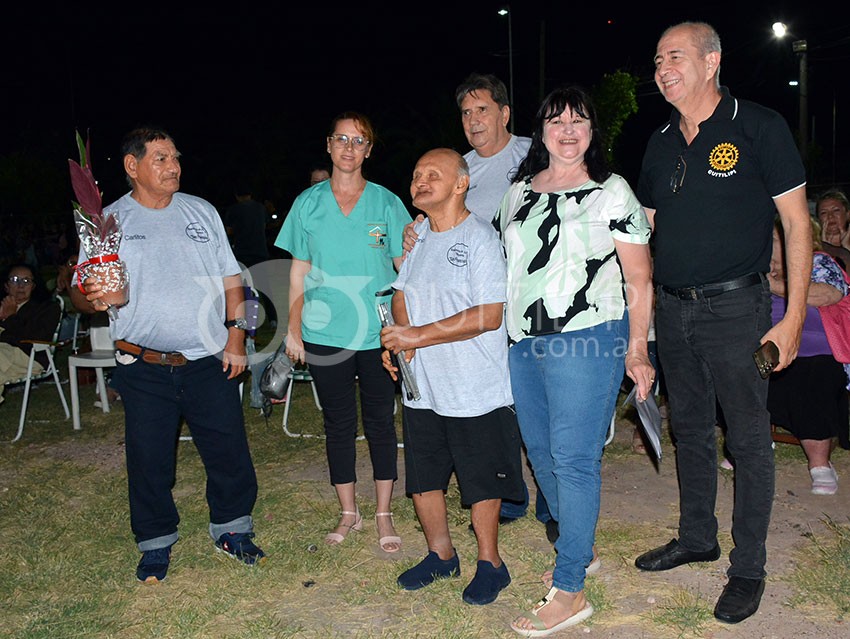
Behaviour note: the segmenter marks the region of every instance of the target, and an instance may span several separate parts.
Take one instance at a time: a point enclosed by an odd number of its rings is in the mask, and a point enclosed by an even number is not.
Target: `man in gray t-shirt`
[[[122,235],[117,257],[125,264],[129,279],[128,301],[118,308],[109,328],[116,345],[116,367],[112,381],[123,400],[125,419],[125,444],[131,528],[141,557],[135,573],[139,581],[150,583],[165,580],[173,546],[178,540],[179,515],[171,492],[176,471],[176,447],[182,421],[188,424],[206,471],[206,494],[209,510],[209,533],[216,549],[250,566],[262,563],[266,554],[253,543],[253,509],[259,489],[246,434],[237,377],[246,369],[245,333],[249,323],[240,315],[245,309],[241,270],[229,246],[222,221],[215,208],[203,199],[179,192],[181,172],[180,155],[171,136],[163,130],[142,127],[127,134],[122,143],[123,165],[132,188],[129,193],[105,208],[119,219]],[[108,310],[100,277],[84,276],[84,281],[71,287],[73,306],[86,313]],[[80,266],[103,257],[86,254],[84,247],[80,254]]]
[[[470,181],[465,204],[472,213],[489,223],[493,221],[504,196],[519,165],[526,156],[531,143],[531,138],[515,136],[507,129],[511,114],[507,90],[503,82],[494,76],[472,73],[456,88],[456,100],[460,113],[465,136],[472,149],[464,155],[470,170]],[[504,500],[501,509],[500,523],[508,523],[524,516],[527,510],[529,499],[528,491],[525,487],[523,499],[517,502]],[[536,501],[536,518],[547,525],[547,535],[553,543],[557,532],[557,525],[550,515],[542,493],[538,490]],[[411,250],[417,238],[415,224],[423,220],[424,216],[420,215],[404,229],[404,246],[406,253]]]

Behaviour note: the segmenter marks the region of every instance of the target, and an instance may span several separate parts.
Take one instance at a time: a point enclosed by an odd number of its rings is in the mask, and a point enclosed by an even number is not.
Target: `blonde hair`
[[[823,251],[823,245],[821,239],[821,226],[818,220],[814,217],[810,215],[809,217],[812,229],[812,245],[813,251]],[[781,223],[781,219],[778,215],[774,220],[774,228],[782,241],[784,242],[784,228]]]

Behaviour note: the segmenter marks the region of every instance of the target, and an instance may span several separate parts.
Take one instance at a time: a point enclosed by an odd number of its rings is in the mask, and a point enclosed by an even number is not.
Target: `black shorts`
[[[519,501],[524,499],[524,480],[522,475],[521,440],[515,411],[512,406],[499,408],[484,415],[475,417],[444,417],[429,409],[413,409],[405,406],[403,412],[403,425],[406,489],[407,495],[447,489],[453,471],[456,475],[463,506],[490,499],[505,499]]]

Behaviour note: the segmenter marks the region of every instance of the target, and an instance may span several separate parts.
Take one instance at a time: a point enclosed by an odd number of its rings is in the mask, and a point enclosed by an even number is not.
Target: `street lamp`
[[[807,155],[808,137],[808,94],[807,79],[808,73],[807,44],[806,40],[800,39],[792,42],[792,50],[799,56],[799,98],[800,102],[799,109],[799,147],[801,155],[805,160]],[[771,26],[776,37],[781,39],[790,33],[785,23],[777,22]]]
[[[799,57],[799,83],[800,105],[799,109],[800,125],[800,145],[801,155],[806,158],[808,136],[808,116],[807,61],[807,40],[797,40],[792,43],[792,49]]]
[[[507,16],[508,24],[508,46],[509,68],[509,97],[511,113],[510,126],[511,133],[514,133],[514,127],[515,117],[513,117],[514,101],[513,63],[512,27],[512,20],[510,6],[508,5],[498,10],[498,15],[503,16]]]

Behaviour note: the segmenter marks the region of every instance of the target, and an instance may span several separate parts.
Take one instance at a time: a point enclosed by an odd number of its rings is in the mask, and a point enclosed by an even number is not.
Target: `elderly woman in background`
[[[822,251],[819,224],[813,219],[814,250],[812,275],[807,298],[807,312],[803,328],[798,356],[787,369],[771,374],[767,404],[773,423],[789,431],[799,439],[806,456],[814,494],[831,495],[837,491],[837,475],[830,461],[831,453],[837,442],[845,449],[850,448],[848,421],[847,376],[844,366],[834,358],[818,309],[839,302],[849,291],[841,270],[832,256]],[[773,250],[768,277],[772,296],[772,314],[774,323],[784,316],[786,287],[785,282],[783,230],[780,223],[776,221],[773,232]]]
[[[850,266],[850,227],[850,202],[843,191],[836,189],[831,189],[820,194],[815,203],[816,214],[820,223],[821,231],[822,250],[836,258],[845,270]]]
[[[297,197],[274,244],[293,255],[290,273],[289,322],[285,351],[292,361],[308,363],[323,411],[330,479],[336,490],[341,512],[337,527],[325,537],[330,545],[342,543],[349,532],[362,529],[362,518],[355,498],[357,415],[356,388],[359,384],[363,428],[369,447],[377,500],[376,519],[380,548],[387,552],[398,552],[402,541],[395,533],[390,505],[397,474],[397,436],[394,419],[396,384],[383,367],[376,293],[390,288],[402,259],[402,229],[412,218],[399,198],[386,189],[365,179],[362,166],[373,150],[375,132],[367,116],[347,111],[333,120],[325,143],[332,162],[331,177],[308,188]]]
[[[52,339],[59,320],[60,312],[59,304],[50,299],[45,286],[41,283],[32,267],[24,263],[10,267],[3,280],[6,295],[0,301],[0,403],[4,401],[3,392],[5,382],[21,378],[26,375],[32,346],[27,340],[48,341]],[[34,363],[33,374],[41,373],[48,362],[45,353],[38,353]]]
[[[559,526],[554,570],[542,577],[551,590],[541,602],[510,625],[523,636],[545,636],[588,618],[594,610],[584,597],[584,579],[594,560],[594,539],[600,504],[602,452],[624,372],[638,385],[638,397],[645,400],[656,375],[648,357],[647,340],[652,304],[651,270],[649,246],[650,227],[643,210],[626,181],[608,169],[603,138],[589,94],[579,87],[566,87],[550,92],[537,111],[530,150],[502,201],[498,221],[508,261],[508,297],[505,320],[512,344],[509,355],[510,375],[520,429],[536,479]]]

